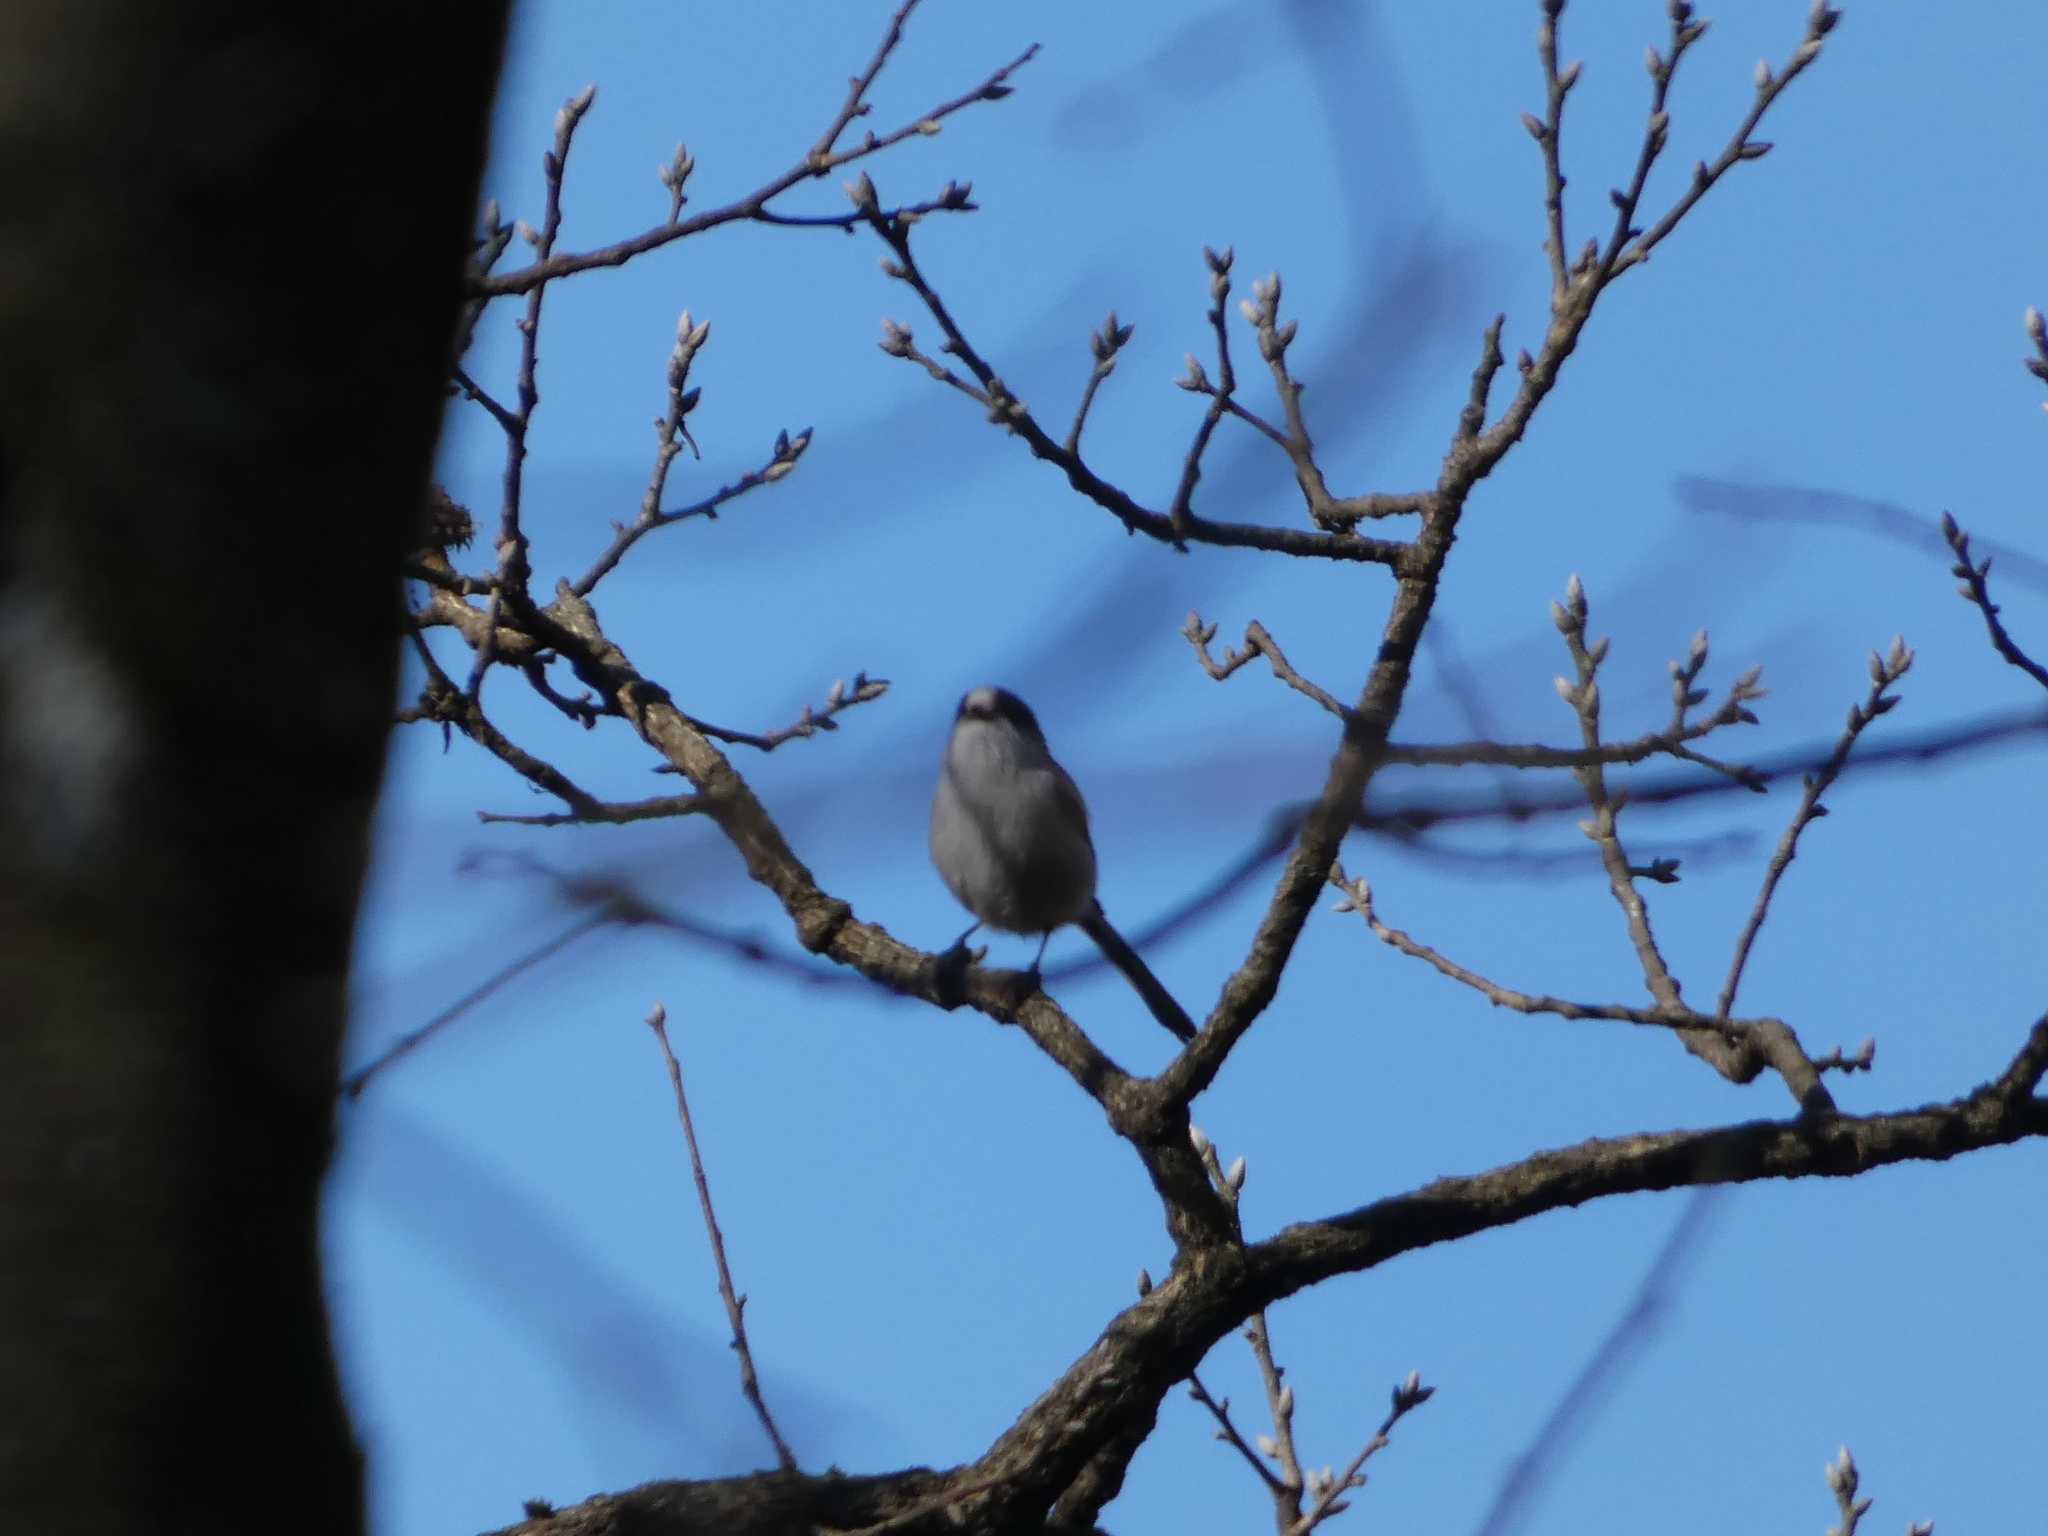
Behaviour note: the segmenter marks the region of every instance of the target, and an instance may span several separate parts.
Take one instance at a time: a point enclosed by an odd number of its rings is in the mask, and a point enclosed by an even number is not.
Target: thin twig
[[[1874,1501],[1869,1496],[1857,1497],[1860,1476],[1849,1448],[1842,1446],[1836,1459],[1825,1467],[1825,1478],[1836,1501],[1841,1523],[1829,1531],[1828,1536],[1856,1536],[1863,1518],[1872,1508]],[[1933,1521],[1915,1521],[1907,1528],[1907,1536],[1933,1536],[1935,1528]]]
[[[519,430],[516,416],[470,376],[460,365],[452,368],[452,377],[465,397],[484,408],[505,432],[510,434]]]
[[[1228,248],[1221,252],[1205,246],[1204,257],[1210,272],[1211,307],[1206,314],[1215,335],[1219,377],[1213,388],[1191,355],[1189,359],[1189,375],[1183,386],[1208,395],[1210,401],[1183,461],[1181,474],[1167,513],[1175,530],[1184,529],[1191,511],[1193,495],[1201,473],[1201,462],[1217,424],[1229,408],[1236,386],[1234,366],[1230,353],[1225,305],[1230,291],[1230,272],[1235,252]],[[1067,444],[1070,451],[1078,447],[1078,438]]]
[[[790,725],[760,734],[718,726],[692,716],[685,716],[692,728],[705,736],[725,743],[750,747],[765,754],[790,741],[838,730],[837,716],[854,707],[881,698],[891,685],[888,679],[870,678],[864,671],[855,673],[850,681],[843,679],[834,681],[823,708],[814,709],[807,703],[798,719]],[[673,765],[662,764],[653,771],[660,773],[676,772]]]
[[[1561,1463],[1575,1435],[1585,1429],[1597,1405],[1637,1354],[1641,1353],[1671,1306],[1702,1241],[1709,1219],[1727,1196],[1723,1187],[1708,1185],[1693,1191],[1631,1297],[1522,1450],[1508,1462],[1474,1536],[1506,1536],[1518,1527],[1551,1471]]]
[[[520,663],[520,670],[536,693],[564,715],[586,729],[593,729],[601,717],[618,715],[617,707],[608,705],[586,693],[573,699],[556,688],[548,677],[545,661],[536,655]]]
[[[1337,911],[1357,911],[1375,937],[1397,951],[1426,963],[1446,977],[1476,991],[1497,1006],[1527,1015],[1551,1015],[1572,1020],[1603,1020],[1674,1029],[1703,1029],[1717,1032],[1734,1041],[1747,1038],[1749,1022],[1703,1014],[1682,1006],[1674,1010],[1576,1002],[1550,996],[1530,994],[1504,987],[1444,956],[1441,952],[1386,924],[1377,914],[1368,880],[1348,878],[1341,863],[1333,866],[1329,883],[1343,894]]]
[[[1673,478],[1672,491],[1687,511],[1707,516],[1722,517],[1765,528],[1773,538],[1787,525],[1800,524],[1839,529],[1887,540],[1915,550],[1953,558],[1937,517],[1926,517],[1898,503],[1810,486],[1739,481],[1684,474]],[[2011,545],[1972,537],[1972,549],[1994,556],[2003,580],[2039,592],[2048,592],[2048,560]]]
[[[1707,23],[1693,19],[1688,8],[1671,8],[1671,31],[1666,51],[1660,54],[1653,46],[1647,53],[1647,65],[1652,81],[1652,97],[1633,175],[1627,189],[1610,189],[1609,197],[1617,213],[1600,264],[1601,281],[1611,280],[1626,242],[1642,233],[1632,224],[1653,167],[1669,141],[1668,95],[1681,58],[1705,31]]]
[[[1219,1425],[1216,1438],[1234,1447],[1245,1461],[1266,1485],[1269,1491],[1277,1496],[1284,1494],[1284,1485],[1253,1447],[1246,1441],[1230,1417],[1228,1400],[1219,1400],[1212,1396],[1197,1374],[1190,1372],[1190,1396],[1209,1411]]]
[[[1647,986],[1661,1013],[1689,1012],[1679,985],[1655,939],[1646,904],[1635,882],[1642,876],[1670,884],[1678,879],[1674,860],[1660,859],[1645,867],[1630,863],[1616,827],[1621,804],[1607,789],[1603,768],[1596,763],[1573,771],[1594,815],[1580,827],[1596,844],[1615,899],[1622,910]],[[1750,1082],[1765,1063],[1777,1072],[1806,1114],[1833,1112],[1835,1107],[1819,1072],[1790,1027],[1780,1020],[1760,1020],[1735,1041],[1709,1028],[1682,1027],[1678,1035],[1686,1048],[1731,1081]],[[1577,683],[1559,677],[1558,691],[1580,720],[1585,744],[1590,752],[1599,746],[1600,695],[1597,672],[1608,651],[1607,639],[1586,643],[1588,604],[1577,574],[1570,578],[1565,603],[1552,605],[1552,617],[1573,659]],[[1684,669],[1676,668],[1679,724],[1689,698]],[[1704,660],[1703,639],[1694,643],[1699,662]]]
[[[511,981],[579,939],[614,920],[616,913],[602,906],[590,912],[555,937],[532,948],[504,966],[420,1026],[404,1034],[364,1066],[343,1078],[341,1092],[347,1098],[358,1098],[374,1077],[414,1050]]]
[[[1115,369],[1117,357],[1134,332],[1134,326],[1119,323],[1116,313],[1111,310],[1101,331],[1090,334],[1090,347],[1094,363],[1064,444],[1065,451],[1077,454],[1086,421],[1100,387]]]
[[[1287,1532],[1300,1518],[1300,1499],[1305,1483],[1293,1432],[1294,1392],[1284,1381],[1285,1371],[1276,1361],[1265,1308],[1259,1308],[1247,1319],[1244,1334],[1260,1373],[1273,1429],[1274,1457],[1279,1462],[1281,1490],[1275,1493],[1279,1531]]]
[[[478,820],[485,824],[507,824],[543,827],[608,824],[622,825],[657,819],[667,819],[699,813],[704,809],[702,798],[695,793],[651,798],[628,802],[608,802],[594,801],[567,812],[531,814],[477,812]]]
[[[1298,322],[1278,319],[1283,282],[1276,271],[1254,282],[1252,300],[1241,302],[1240,311],[1255,330],[1259,355],[1268,365],[1286,424],[1281,443],[1293,466],[1298,484],[1311,518],[1319,528],[1333,532],[1350,531],[1364,516],[1395,511],[1423,511],[1428,506],[1425,498],[1366,498],[1342,503],[1332,494],[1317,459],[1301,402],[1304,384],[1293,375],[1286,356],[1297,334]]]
[[[553,765],[528,752],[506,736],[488,719],[475,695],[457,687],[434,658],[416,622],[407,629],[428,676],[416,709],[408,712],[408,718],[453,726],[545,793],[555,796],[578,814],[595,812],[602,804]]]
[[[1349,1506],[1342,1496],[1365,1485],[1362,1466],[1389,1443],[1389,1432],[1400,1419],[1435,1395],[1415,1371],[1393,1389],[1390,1412],[1340,1474],[1329,1467],[1310,1472],[1301,1465],[1294,1430],[1295,1394],[1274,1351],[1266,1308],[1258,1307],[1245,1320],[1244,1334],[1259,1369],[1273,1432],[1259,1437],[1256,1447],[1246,1442],[1229,1415],[1227,1401],[1218,1402],[1194,1373],[1190,1372],[1190,1396],[1209,1410],[1220,1426],[1217,1438],[1233,1446],[1260,1477],[1272,1501],[1277,1536],[1304,1536]],[[1223,1205],[1229,1239],[1242,1245],[1241,1197],[1247,1176],[1247,1161],[1241,1156],[1226,1169],[1214,1144],[1198,1127],[1189,1125],[1190,1140],[1211,1189]],[[1140,1271],[1140,1298],[1151,1291],[1149,1275]],[[1314,1497],[1308,1510],[1302,1508],[1304,1492]],[[1266,1464],[1269,1459],[1278,1465],[1278,1472]]]
[[[1784,1020],[1775,1018],[1733,1019],[1724,1014],[1708,1015],[1689,1008],[1672,1011],[1605,1004],[1588,1004],[1506,988],[1454,962],[1437,950],[1382,922],[1374,908],[1369,883],[1362,878],[1348,880],[1340,863],[1333,866],[1330,883],[1342,893],[1338,911],[1358,911],[1376,937],[1399,952],[1429,964],[1441,974],[1480,993],[1497,1006],[1527,1015],[1545,1014],[1573,1020],[1611,1020],[1640,1025],[1718,1034],[1740,1049],[1724,1073],[1757,1056],[1776,1067],[1781,1059],[1791,1063],[1797,1040]],[[1849,1073],[1873,1069],[1876,1043],[1867,1037],[1853,1055],[1839,1048],[1807,1063],[1814,1075],[1831,1070]],[[1793,1062],[1790,1077],[1799,1079],[1795,1097],[1806,1091],[1806,1077]]]
[[[789,215],[763,210],[750,215],[753,222],[779,227],[831,229],[851,235],[864,220],[858,212],[838,214]],[[934,213],[979,211],[979,205],[970,200],[968,183],[948,183],[947,188],[936,198],[892,208],[888,216],[914,220]]]
[[[1034,456],[1058,467],[1076,490],[1119,519],[1126,529],[1177,547],[1195,542],[1227,547],[1243,547],[1299,556],[1382,564],[1401,570],[1413,547],[1405,541],[1373,539],[1353,534],[1211,521],[1189,512],[1179,518],[1144,507],[1123,490],[1098,476],[1079,454],[1054,439],[975,348],[921,270],[911,250],[910,226],[883,216],[873,186],[864,177],[852,187],[853,202],[894,255],[884,270],[913,290],[945,335],[945,351],[967,367],[972,384],[916,346],[912,330],[894,321],[885,322],[882,350],[923,367],[933,378],[969,396],[986,410],[991,420],[1021,437]]]
[[[1257,656],[1265,656],[1275,676],[1292,688],[1315,701],[1325,710],[1340,720],[1348,718],[1350,711],[1332,695],[1304,677],[1292,666],[1264,626],[1254,619],[1246,627],[1244,647],[1228,649],[1220,662],[1211,656],[1207,646],[1216,638],[1217,628],[1214,624],[1203,624],[1198,613],[1192,611],[1181,633],[1190,642],[1202,667],[1213,680],[1225,680]]]
[[[1851,708],[1843,733],[1829,758],[1805,778],[1802,800],[1774,851],[1757,898],[1740,933],[1715,1011],[1725,1018],[1732,1008],[1751,949],[1768,913],[1775,890],[1796,855],[1800,836],[1810,823],[1828,814],[1821,798],[1837,779],[1863,729],[1897,705],[1898,697],[1889,692],[1911,666],[1915,654],[1897,637],[1886,655],[1873,652],[1870,659],[1871,686],[1864,702]]]
[[[1352,823],[1363,830],[1402,836],[1473,822],[1526,822],[1570,812],[1584,806],[1582,791],[1538,791],[1508,804],[1493,798],[1449,797],[1362,809]],[[2048,734],[2048,711],[2037,707],[1977,716],[1959,723],[1901,737],[1888,745],[1870,748],[1858,756],[1859,770],[1907,768],[1970,752],[1986,750]],[[1624,793],[1630,807],[1673,805],[1695,799],[1717,796],[1746,785],[1693,773],[1665,775],[1629,783]],[[1831,745],[1793,748],[1747,766],[1754,780],[1767,786],[1812,772],[1827,760]],[[1436,748],[1390,747],[1387,761],[1433,762]],[[1308,807],[1296,803],[1274,813],[1295,825]],[[1604,744],[1599,752],[1585,752],[1584,761],[1607,761],[1603,754],[1621,750]],[[1557,748],[1506,748],[1502,750],[1548,754]],[[1578,766],[1576,761],[1545,765]],[[1491,757],[1475,756],[1472,761],[1491,761]]]
[[[1773,103],[1819,56],[1824,38],[1839,21],[1840,11],[1818,2],[1810,10],[1805,36],[1783,69],[1774,72],[1761,61],[1757,67],[1757,89],[1752,106],[1713,165],[1697,163],[1689,188],[1648,232],[1639,235],[1615,257],[1602,263],[1607,279],[1645,261],[1656,246],[1669,236],[1697,202],[1736,164],[1763,157],[1773,146],[1750,138]]]
[[[1959,594],[1980,610],[1993,648],[2006,662],[2020,669],[2042,686],[2048,689],[2048,669],[2028,656],[2012,638],[1999,617],[2000,607],[1991,600],[1988,585],[1988,574],[1992,564],[1991,556],[1973,564],[1970,551],[1970,536],[1961,529],[1952,515],[1944,511],[1941,521],[1942,534],[1956,560],[1951,573],[1960,579]]]
[[[667,1035],[665,1007],[657,1002],[647,1018],[665,1059],[687,1145],[697,1194],[716,1265],[721,1296],[733,1334],[732,1346],[739,1360],[742,1391],[760,1421],[774,1449],[781,1470],[795,1472],[799,1465],[765,1404],[745,1330],[744,1313],[746,1298],[735,1292],[722,1234],[715,1216],[711,1194],[686,1097],[680,1064]]]
[[[1607,787],[1602,766],[1597,761],[1573,770],[1594,816],[1581,827],[1596,844],[1616,902],[1621,907],[1649,992],[1666,1014],[1687,1011],[1679,987],[1656,941],[1646,905],[1636,885],[1636,868],[1629,860],[1615,825],[1619,808]],[[1575,665],[1576,685],[1560,678],[1557,689],[1579,719],[1586,751],[1595,752],[1600,744],[1600,696],[1596,673],[1607,652],[1606,640],[1586,644],[1587,603],[1580,577],[1572,575],[1564,604],[1553,604],[1553,616]]]
[[[812,432],[807,428],[792,437],[786,431],[779,433],[771,454],[761,466],[693,503],[666,511],[645,503],[634,523],[617,528],[613,539],[588,570],[571,587],[577,596],[587,596],[641,538],[655,529],[698,517],[716,520],[720,507],[760,486],[778,481],[790,473],[812,440]],[[654,485],[651,494],[658,499],[661,486]],[[665,478],[665,466],[658,472]]]
[[[1363,1465],[1391,1444],[1391,1431],[1405,1416],[1434,1396],[1436,1388],[1422,1383],[1418,1372],[1413,1372],[1392,1390],[1390,1409],[1368,1441],[1339,1474],[1327,1469],[1309,1476],[1309,1484],[1315,1495],[1315,1503],[1283,1536],[1304,1536],[1328,1519],[1350,1507],[1342,1495],[1365,1485]]]
[[[978,102],[1001,100],[1013,91],[1007,80],[1038,53],[1038,44],[1031,45],[968,91],[938,105],[887,134],[869,134],[849,148],[836,148],[837,140],[854,119],[869,110],[865,93],[902,36],[903,23],[914,3],[900,7],[867,71],[855,79],[847,99],[825,132],[797,164],[740,199],[687,218],[674,217],[635,236],[598,249],[553,256],[512,272],[473,280],[471,292],[484,297],[519,294],[559,278],[601,267],[614,267],[680,239],[735,221],[794,222],[786,219],[767,219],[770,202],[800,183],[889,148],[912,137],[930,133],[929,127]],[[940,206],[951,210],[964,204],[964,193],[958,199],[939,198]],[[837,219],[825,221],[843,228]]]
[[[509,410],[489,400],[459,368],[455,372],[467,391],[487,405],[504,430],[506,445],[499,533],[496,543],[497,575],[487,601],[488,623],[474,652],[474,662],[465,694],[473,701],[479,700],[484,679],[495,660],[501,610],[509,599],[517,612],[530,607],[528,541],[521,524],[526,445],[539,398],[537,382],[538,340],[546,288],[544,280],[527,289],[524,313],[518,325],[520,342],[515,405]],[[537,256],[543,264],[551,253],[562,223],[562,198],[567,159],[579,125],[596,97],[593,85],[565,104],[557,114],[553,147],[544,157],[544,212],[541,227],[529,234]]]
[[[1542,122],[1525,117],[1525,124],[1541,148],[1545,182],[1544,203],[1547,231],[1544,247],[1551,268],[1553,313],[1562,308],[1569,283],[1563,196],[1567,180],[1561,168],[1560,145],[1563,107],[1581,72],[1577,63],[1561,74],[1558,64],[1557,25],[1565,0],[1544,0],[1544,17],[1539,33],[1539,56],[1546,86],[1546,111]]]

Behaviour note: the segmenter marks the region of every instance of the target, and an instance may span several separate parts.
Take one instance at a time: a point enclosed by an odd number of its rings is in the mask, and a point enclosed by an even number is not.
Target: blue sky
[[[347,1106],[328,1216],[330,1285],[380,1533],[466,1532],[651,1478],[744,1472],[769,1459],[740,1398],[666,1078],[642,1016],[667,1003],[769,1398],[806,1467],[878,1470],[975,1456],[1170,1256],[1144,1177],[1085,1101],[1014,1032],[845,986],[798,983],[659,934],[604,932],[523,976]],[[639,501],[677,312],[713,322],[694,374],[703,462],[678,461],[669,500],[690,500],[762,461],[779,427],[817,429],[798,471],[727,511],[650,537],[598,593],[606,629],[698,716],[761,730],[860,669],[893,681],[836,734],[736,760],[829,890],[933,949],[961,924],[924,854],[924,809],[955,699],[986,680],[1023,692],[1094,806],[1106,907],[1130,931],[1254,843],[1270,806],[1315,792],[1334,738],[1326,716],[1255,668],[1214,684],[1177,634],[1192,607],[1234,639],[1256,617],[1332,692],[1355,694],[1386,612],[1386,573],[1133,542],[965,402],[874,347],[884,315],[931,333],[866,236],[734,226],[549,291],[526,508],[542,582],[584,564]],[[1613,650],[1602,684],[1615,734],[1664,723],[1668,661],[1707,626],[1712,686],[1763,662],[1762,725],[1718,745],[1749,756],[1834,738],[1872,650],[1902,632],[1919,653],[1900,708],[1867,741],[2043,702],[1990,648],[1936,555],[1868,530],[1857,497],[1929,520],[1948,508],[1987,546],[2040,554],[2041,390],[2021,371],[2023,307],[2048,301],[2048,214],[2021,168],[2048,134],[2044,13],[1856,6],[1762,131],[1777,149],[1731,176],[1650,262],[1610,291],[1531,434],[1471,502],[1400,739],[1469,737],[1468,694],[1507,740],[1572,741],[1548,603],[1578,571]],[[1172,380],[1205,343],[1203,243],[1235,246],[1240,278],[1281,270],[1312,424],[1338,490],[1408,490],[1432,481],[1488,318],[1505,310],[1508,348],[1538,343],[1547,293],[1538,159],[1517,114],[1540,105],[1535,6],[1041,5],[1030,15],[930,0],[875,93],[877,127],[912,118],[1036,40],[1016,93],[870,164],[886,202],[971,178],[982,212],[923,224],[919,261],[1022,399],[1063,421],[1088,372],[1087,334],[1111,308],[1137,331],[1089,427],[1097,468],[1163,506],[1200,409]],[[1747,1187],[1718,1201],[1645,1348],[1563,1446],[1518,1531],[1823,1524],[1833,1512],[1820,1467],[1846,1440],[1885,1528],[2010,1529],[2033,1507],[2045,1347],[2027,1327],[2048,1278],[2039,1145],[1846,1181]],[[1196,1118],[1250,1172],[1245,1215],[1255,1233],[1590,1135],[1785,1115],[1778,1085],[1727,1086],[1659,1032],[1507,1015],[1387,948],[1325,902],[1280,993]],[[1846,778],[1804,844],[1746,976],[1743,1008],[1787,1017],[1816,1051],[1877,1037],[1878,1071],[1833,1083],[1845,1109],[1946,1098],[1995,1073],[2043,1004],[2041,746]],[[1642,1279],[1688,1196],[1616,1200],[1408,1257],[1275,1310],[1307,1459],[1343,1463],[1411,1367],[1442,1391],[1403,1425],[1344,1524],[1476,1529],[1500,1479]],[[697,207],[751,190],[809,146],[882,31],[883,5],[535,3],[519,11],[486,186],[512,216],[539,216],[539,158],[562,100],[599,86],[571,162],[563,248],[609,243],[662,217],[656,168],[686,139]],[[626,878],[674,909],[790,947],[786,923],[707,824],[550,831],[478,826],[474,811],[545,808],[494,759],[416,726],[396,736],[359,950],[356,1061],[577,919],[544,881],[462,867],[486,849]],[[1507,985],[1603,1002],[1645,998],[1595,852],[1563,821],[1470,833],[1435,855],[1353,840],[1385,919]],[[1622,818],[1638,858],[1701,842],[1679,885],[1649,889],[1660,938],[1691,996],[1711,998],[1795,789]],[[1574,7],[1562,51],[1586,63],[1564,136],[1572,226],[1591,233],[1634,157],[1661,4]],[[1178,1395],[1105,1522],[1127,1532],[1263,1523],[1264,1496]],[[1729,7],[1680,74],[1660,208],[1747,108],[1753,63],[1796,46],[1804,4]],[[581,734],[499,676],[485,696],[501,726],[595,790],[628,799],[668,785],[623,726]],[[1291,523],[1301,514],[1284,460],[1248,432],[1223,432],[1199,493],[1210,516]],[[1263,876],[1153,963],[1197,1013],[1240,957],[1270,882]],[[1054,989],[1119,1060],[1160,1064],[1167,1043],[1112,974]],[[483,515],[496,509],[497,429],[473,408],[451,414],[442,478]],[[2016,558],[2000,591],[2015,629],[2048,652],[2048,593]],[[1212,1390],[1256,1402],[1250,1354],[1233,1338],[1203,1368]],[[509,311],[488,321],[472,370],[509,393]],[[1382,781],[1390,795],[1486,788],[1471,769]],[[831,184],[799,190],[790,211],[842,209]]]

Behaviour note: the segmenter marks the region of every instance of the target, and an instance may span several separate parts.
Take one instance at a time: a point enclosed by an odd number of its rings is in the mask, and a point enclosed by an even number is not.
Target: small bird
[[[1003,931],[1042,936],[1030,973],[1036,974],[1053,930],[1070,923],[1080,926],[1125,976],[1160,1023],[1184,1042],[1197,1033],[1187,1014],[1109,922],[1096,898],[1097,868],[1086,805],[1072,778],[1052,756],[1034,713],[1015,693],[986,685],[968,692],[960,701],[933,804],[929,838],[932,860],[952,893],[977,920],[950,948],[958,952],[983,924]]]

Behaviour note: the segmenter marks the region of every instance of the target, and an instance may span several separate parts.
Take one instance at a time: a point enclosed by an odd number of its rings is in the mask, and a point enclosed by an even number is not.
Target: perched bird
[[[1191,1019],[1107,919],[1096,897],[1097,867],[1086,805],[1072,778],[1051,755],[1035,714],[1019,697],[1003,688],[984,686],[966,693],[958,708],[932,810],[929,841],[932,860],[951,892],[977,920],[950,948],[957,952],[983,924],[1002,931],[1042,936],[1030,971],[1035,975],[1052,932],[1069,922],[1081,927],[1133,986],[1158,1021],[1183,1041],[1195,1038]]]

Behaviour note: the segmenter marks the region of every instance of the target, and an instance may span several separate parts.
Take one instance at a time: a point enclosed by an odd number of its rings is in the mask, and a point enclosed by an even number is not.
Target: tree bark
[[[417,10],[383,0],[160,4],[160,0],[12,0],[0,31],[0,774],[0,1482],[11,1526],[66,1531],[360,1529],[360,1469],[334,1373],[320,1284],[316,1210],[330,1139],[349,950],[395,682],[398,558],[417,536],[503,32],[505,0]]]

